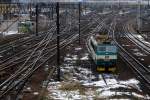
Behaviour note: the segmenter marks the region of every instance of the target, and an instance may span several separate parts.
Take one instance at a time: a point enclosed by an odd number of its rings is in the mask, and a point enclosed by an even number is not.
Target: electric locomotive
[[[24,20],[26,21],[20,21],[18,24],[18,31],[23,33],[27,33],[32,32],[34,25],[34,23],[28,20]]]
[[[97,36],[92,36],[88,39],[88,43],[87,44],[88,50],[90,54],[90,55],[94,62],[95,62],[97,71],[102,71],[115,72],[116,70],[117,54],[118,50],[117,52],[117,46],[114,45],[112,40],[110,39],[105,35],[101,35]]]

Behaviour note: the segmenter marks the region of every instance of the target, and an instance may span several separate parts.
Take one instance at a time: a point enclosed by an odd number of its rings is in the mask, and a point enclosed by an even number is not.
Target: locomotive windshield
[[[98,46],[97,51],[104,52],[111,52],[116,53],[117,51],[117,50],[116,46]]]

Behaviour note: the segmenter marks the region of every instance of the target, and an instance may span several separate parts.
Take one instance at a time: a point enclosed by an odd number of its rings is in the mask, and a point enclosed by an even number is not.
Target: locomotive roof
[[[98,35],[94,37],[92,37],[96,40],[97,44],[111,44],[111,40],[112,42],[111,38],[108,37],[108,35]]]

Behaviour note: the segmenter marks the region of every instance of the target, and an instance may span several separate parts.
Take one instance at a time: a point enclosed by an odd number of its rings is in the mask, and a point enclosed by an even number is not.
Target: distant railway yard
[[[3,17],[7,17],[0,20],[1,21],[0,28],[0,100],[110,100],[108,99],[115,100],[127,100],[150,100],[150,37],[148,29],[149,23],[144,21],[149,18],[149,6],[145,5],[144,7],[142,4],[139,12],[139,5],[134,6],[128,5],[102,5],[100,4],[75,2],[73,3],[55,3],[43,4],[45,3],[30,4],[14,3],[14,9],[7,12],[0,13]],[[144,14],[140,15],[140,13]]]

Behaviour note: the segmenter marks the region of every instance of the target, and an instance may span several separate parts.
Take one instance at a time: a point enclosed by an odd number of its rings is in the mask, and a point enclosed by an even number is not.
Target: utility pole
[[[65,21],[67,26],[68,19],[67,21],[68,17],[67,19],[67,11],[68,13],[67,9],[68,11],[67,6],[66,4],[65,7]]]
[[[56,20],[57,30],[57,78],[59,82],[60,80],[60,47],[59,42],[60,44],[59,37],[59,3],[57,1],[56,7],[57,21]]]
[[[32,15],[31,3],[29,3],[29,7],[30,13],[29,11],[30,15],[30,21],[32,18],[31,19]]]
[[[51,13],[52,15],[51,16],[53,21],[53,15],[54,11],[52,10],[54,10],[54,6],[52,2]]]
[[[118,0],[118,7],[120,10],[120,0]]]
[[[137,19],[138,31],[140,31],[141,27],[141,18],[140,20],[141,16],[141,2],[142,1],[138,0],[138,7],[137,11],[138,9],[137,14]]]
[[[6,12],[6,16],[7,26],[8,29],[8,19],[9,21],[8,16],[8,8],[6,4],[6,10],[5,8]],[[8,34],[8,30],[7,28],[7,32]]]
[[[78,6],[79,10],[79,45],[81,41],[80,40],[80,26],[81,22],[80,24],[81,11],[81,2],[79,2],[79,8]]]
[[[86,15],[86,2],[84,2],[84,11]]]
[[[36,5],[36,36],[38,36],[38,12],[39,14],[38,9],[38,2]]]
[[[18,15],[18,20],[20,24],[20,15],[21,5],[18,1],[16,7],[17,8],[19,9],[17,12],[16,8],[14,12],[17,13],[18,13],[19,17]],[[18,34],[20,31],[18,27],[18,29]]]

